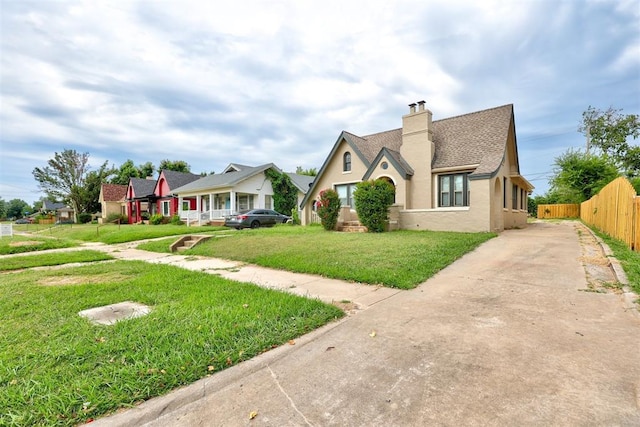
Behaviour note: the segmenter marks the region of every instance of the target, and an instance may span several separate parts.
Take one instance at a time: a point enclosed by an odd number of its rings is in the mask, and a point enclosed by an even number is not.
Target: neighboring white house
[[[270,180],[265,173],[269,168],[281,173],[281,170],[272,163],[265,164],[255,167],[232,163],[225,168],[222,173],[209,175],[173,190],[173,194],[178,197],[178,213],[181,219],[190,222],[196,221],[200,223],[214,221],[222,221],[224,217],[238,211],[257,208],[264,209],[273,209],[273,191]],[[314,178],[295,174],[288,174],[292,181],[298,189],[298,201],[300,204]]]

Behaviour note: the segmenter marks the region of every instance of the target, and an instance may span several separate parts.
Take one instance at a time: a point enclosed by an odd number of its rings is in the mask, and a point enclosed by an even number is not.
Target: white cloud
[[[514,102],[520,142],[544,129],[573,127],[588,104],[640,109],[640,101],[627,93],[639,84],[638,1],[589,2],[584,6],[573,2],[493,1],[472,3],[460,1],[329,1],[318,3],[286,1],[265,2],[248,0],[244,2],[173,1],[151,2],[64,1],[56,2],[26,1],[3,3],[0,66],[2,109],[0,113],[2,164],[0,168],[0,192],[11,181],[20,182],[19,187],[34,187],[31,170],[65,147],[92,153],[92,164],[103,158],[118,164],[130,157],[136,164],[168,158],[186,160],[196,172],[222,169],[228,162],[255,163],[274,162],[286,170],[320,166],[341,130],[365,134],[399,127],[408,104],[425,98],[436,119]],[[542,157],[532,156],[535,165],[552,162],[547,149],[556,139],[541,139],[525,152],[544,150]],[[37,153],[36,158],[13,161],[25,151]]]

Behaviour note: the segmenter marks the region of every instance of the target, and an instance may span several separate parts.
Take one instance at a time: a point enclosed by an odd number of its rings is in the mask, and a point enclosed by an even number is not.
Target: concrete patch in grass
[[[82,317],[86,318],[95,324],[106,325],[112,325],[119,321],[145,316],[151,312],[151,307],[146,305],[129,301],[93,308],[81,311],[78,314]]]

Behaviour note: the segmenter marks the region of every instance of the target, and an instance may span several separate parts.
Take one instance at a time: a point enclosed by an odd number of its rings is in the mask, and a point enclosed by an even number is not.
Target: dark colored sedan
[[[272,226],[281,223],[285,223],[291,219],[291,217],[281,214],[273,210],[263,209],[255,209],[251,210],[245,210],[225,218],[225,226],[238,229],[247,228],[257,228],[263,226]]]

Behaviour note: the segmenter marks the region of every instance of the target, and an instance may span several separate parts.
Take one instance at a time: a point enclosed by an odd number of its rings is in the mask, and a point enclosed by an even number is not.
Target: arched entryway
[[[383,176],[379,178],[377,178],[383,180],[391,184],[394,188],[394,196],[393,203],[397,202],[396,201],[396,186],[392,178],[387,176]]]

